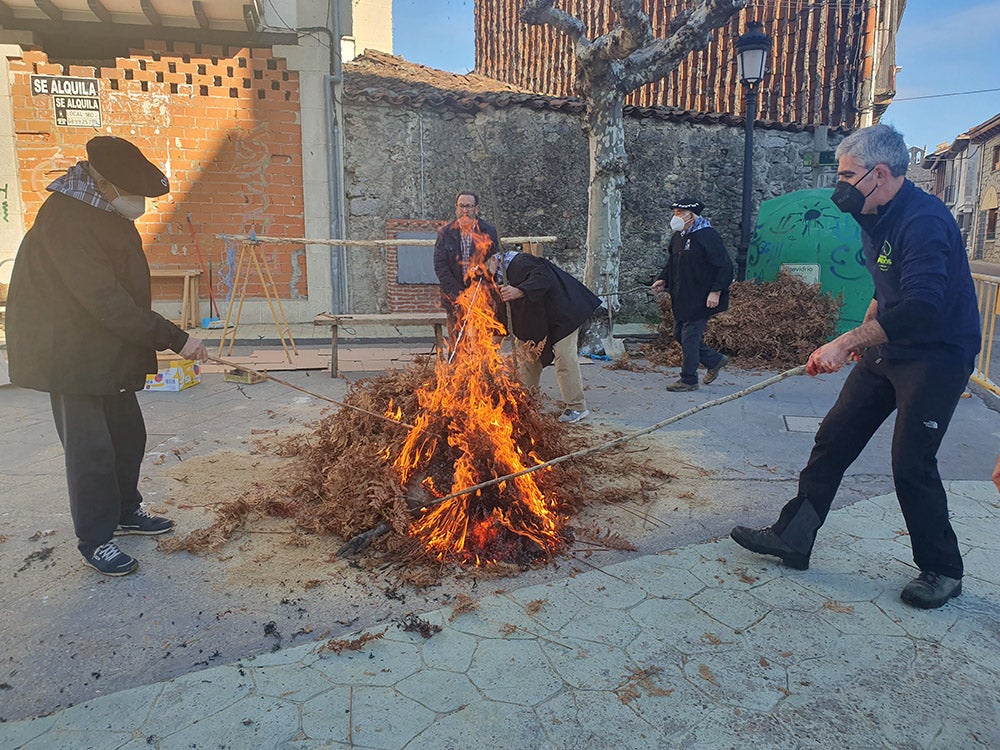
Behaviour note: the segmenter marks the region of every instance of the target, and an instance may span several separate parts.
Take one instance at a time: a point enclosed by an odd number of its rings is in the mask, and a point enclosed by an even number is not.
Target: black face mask
[[[859,214],[863,210],[866,199],[877,189],[878,185],[867,194],[863,194],[856,186],[876,168],[872,167],[860,178],[854,184],[844,181],[838,181],[831,199],[841,212],[852,214]]]

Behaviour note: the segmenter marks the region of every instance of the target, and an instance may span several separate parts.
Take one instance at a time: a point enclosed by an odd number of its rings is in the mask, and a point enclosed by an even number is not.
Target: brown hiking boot
[[[718,376],[721,370],[728,364],[729,360],[728,356],[722,355],[718,363],[715,367],[709,368],[703,378],[702,383],[707,385],[713,382]]]
[[[698,390],[698,384],[696,383],[690,384],[678,379],[677,381],[665,387],[667,391],[676,392],[685,392]]]

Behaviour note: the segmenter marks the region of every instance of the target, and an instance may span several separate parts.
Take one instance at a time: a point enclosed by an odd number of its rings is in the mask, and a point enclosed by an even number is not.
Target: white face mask
[[[137,219],[145,213],[145,198],[141,196],[119,196],[111,202],[116,211],[126,218],[133,221]]]
[[[679,232],[684,230],[686,223],[684,219],[680,216],[674,215],[671,219],[669,223],[670,228],[675,232]]]

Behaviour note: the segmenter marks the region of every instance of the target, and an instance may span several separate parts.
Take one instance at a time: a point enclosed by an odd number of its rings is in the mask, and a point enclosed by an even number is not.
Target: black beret
[[[125,192],[135,195],[149,197],[156,197],[169,193],[169,183],[162,171],[146,159],[138,147],[126,140],[112,136],[98,136],[87,142],[86,149],[89,163],[100,175]]]
[[[705,207],[703,203],[693,198],[687,198],[675,202],[671,204],[671,209],[678,209],[690,211],[697,215],[701,214]]]

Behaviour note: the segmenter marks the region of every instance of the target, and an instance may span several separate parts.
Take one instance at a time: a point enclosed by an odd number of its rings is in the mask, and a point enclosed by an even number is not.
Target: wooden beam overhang
[[[112,23],[112,18],[110,12],[104,7],[100,0],[87,0],[90,10],[98,19],[104,23]]]

